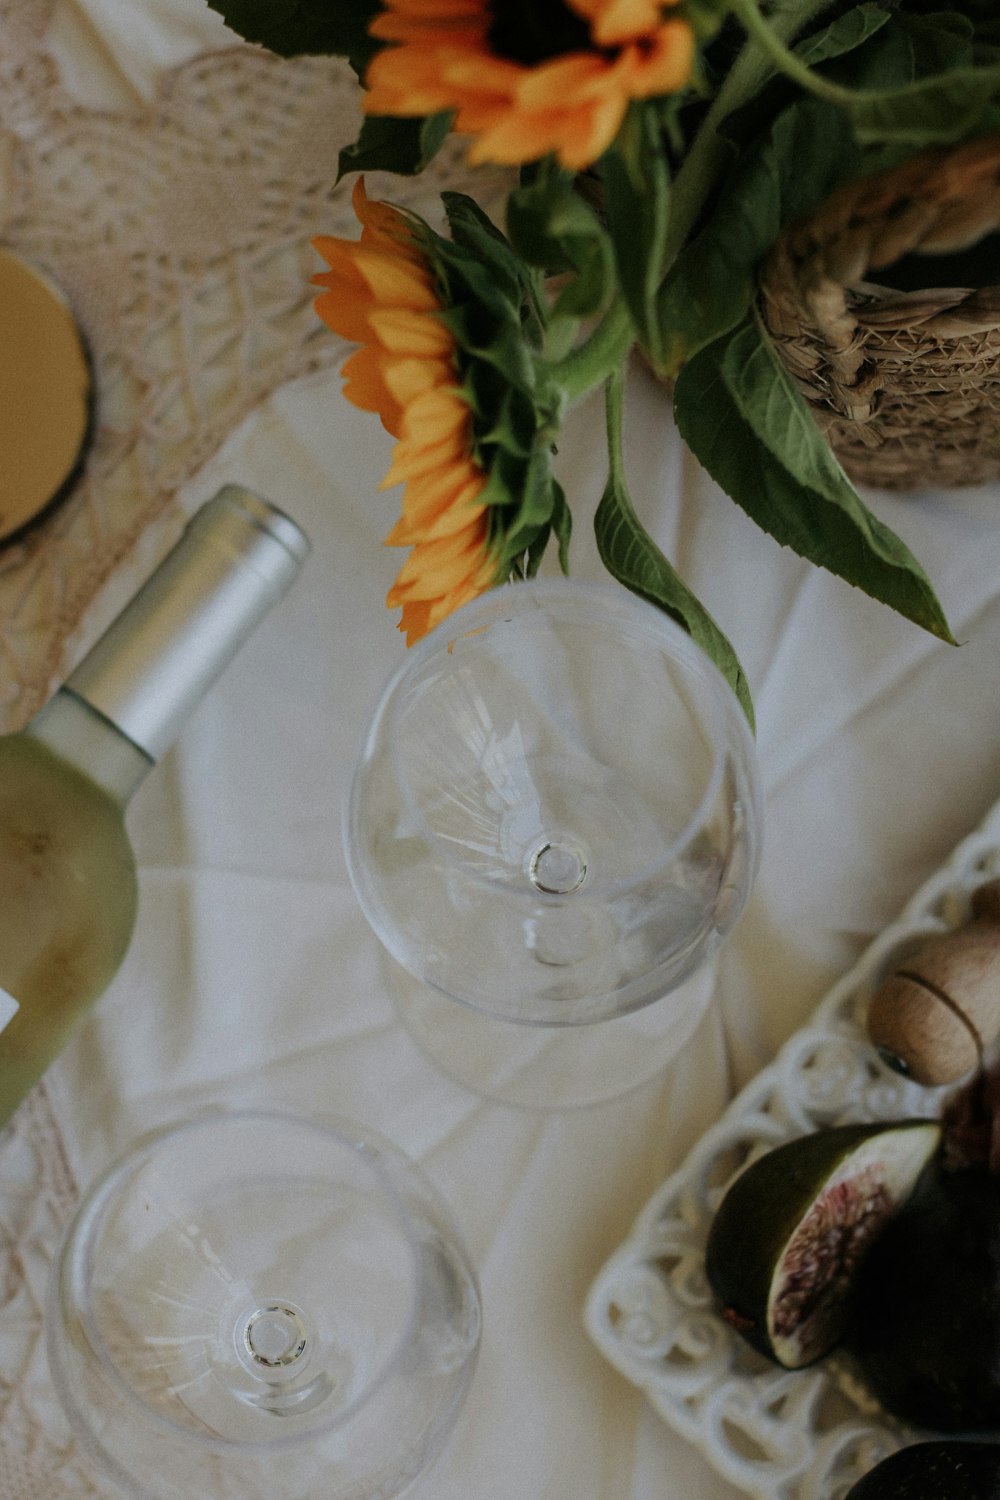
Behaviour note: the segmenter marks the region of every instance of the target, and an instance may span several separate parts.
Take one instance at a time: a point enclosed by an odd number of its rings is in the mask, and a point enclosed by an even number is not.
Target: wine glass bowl
[[[385,1142],[344,1122],[314,1121],[265,1112],[202,1115],[144,1138],[95,1185],[74,1217],[54,1274],[48,1325],[49,1356],[54,1380],[72,1426],[97,1467],[130,1494],[171,1500],[197,1492],[248,1500],[281,1494],[300,1500],[383,1500],[398,1493],[431,1462],[452,1428],[474,1368],[481,1319],[474,1275],[447,1211],[416,1168]]]
[[[759,800],[752,738],[738,702],[714,666],[686,634],[660,611],[619,588],[553,578],[495,591],[461,610],[415,648],[384,691],[365,738],[345,813],[345,843],[350,874],[363,911],[390,955],[413,981],[494,1021],[552,1029],[618,1021],[678,988],[708,961],[744,908],[759,856]],[[408,997],[399,1010],[405,1021],[434,1003],[402,979]],[[450,1018],[448,1026],[485,1030],[483,1022]],[[691,1008],[671,1028],[678,1045]]]

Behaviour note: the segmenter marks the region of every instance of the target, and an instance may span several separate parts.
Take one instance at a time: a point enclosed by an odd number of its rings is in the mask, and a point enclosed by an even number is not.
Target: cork
[[[970,922],[955,931],[934,937],[907,958],[885,979],[871,999],[866,1025],[870,1039],[888,1065],[923,1085],[938,1086],[951,1082],[975,1068],[1000,1033],[1000,880],[993,880],[978,888],[972,897]]]

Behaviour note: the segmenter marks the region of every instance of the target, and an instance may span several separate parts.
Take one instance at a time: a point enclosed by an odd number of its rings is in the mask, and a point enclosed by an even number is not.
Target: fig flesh
[[[706,1249],[706,1274],[725,1318],[754,1348],[789,1369],[801,1368],[822,1357],[842,1336],[856,1276],[870,1245],[911,1192],[940,1140],[940,1124],[929,1119],[830,1127],[782,1144],[751,1163],[729,1187],[712,1222]]]
[[[928,1176],[872,1249],[859,1276],[850,1345],[873,1393],[888,1411],[920,1427],[941,1432],[1000,1432],[1000,1179],[978,1166],[957,1170],[936,1170]]]
[[[850,1489],[844,1500],[1000,1500],[1000,1446],[982,1442],[931,1440],[904,1447],[880,1462]]]

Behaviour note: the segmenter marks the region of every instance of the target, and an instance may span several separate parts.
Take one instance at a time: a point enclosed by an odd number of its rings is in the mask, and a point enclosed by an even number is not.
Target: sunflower
[[[579,171],[593,163],[615,139],[630,101],[675,93],[691,79],[695,48],[693,30],[686,19],[669,13],[679,0],[540,0],[526,5],[515,0],[383,0],[384,10],[369,24],[371,35],[390,44],[375,54],[366,71],[364,107],[369,115],[420,116],[452,111],[457,132],[471,136],[470,162],[522,165],[553,153],[567,170]]]
[[[500,555],[490,540],[489,507],[480,500],[488,479],[472,452],[470,409],[460,393],[456,374],[457,342],[440,315],[443,309],[432,268],[423,252],[415,221],[390,205],[369,201],[361,178],[354,188],[353,205],[363,229],[359,242],[323,235],[312,242],[331,269],[313,277],[325,289],[314,304],[320,317],[336,333],[361,347],[343,364],[344,394],[356,407],[379,414],[385,429],[398,440],[383,488],[403,483],[402,515],[385,542],[413,548],[385,602],[402,610],[401,627],[411,645],[459,606],[501,581]]]

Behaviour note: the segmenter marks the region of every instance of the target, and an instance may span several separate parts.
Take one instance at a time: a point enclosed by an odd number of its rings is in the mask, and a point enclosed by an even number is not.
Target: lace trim
[[[337,58],[282,59],[246,45],[208,54],[165,75],[151,106],[125,115],[86,109],[73,102],[41,48],[54,0],[0,0],[0,76],[5,128],[16,155],[14,199],[2,228],[3,241],[47,270],[70,295],[91,348],[98,392],[98,429],[86,470],[70,499],[30,539],[0,554],[0,728],[16,727],[31,715],[65,672],[84,610],[154,521],[180,526],[174,494],[219,448],[225,436],[279,385],[337,362],[344,351],[313,313],[310,277],[321,265],[309,242],[316,233],[356,233],[348,183],[336,184],[339,148],[357,133],[358,86],[348,66]],[[452,143],[420,179],[375,179],[372,189],[419,208],[436,202],[442,185],[463,186],[459,143]]]
[[[0,1136],[0,1426],[0,1496],[4,1500],[61,1500],[70,1496],[96,1496],[98,1492],[81,1467],[74,1443],[52,1390],[44,1346],[44,1308],[51,1262],[63,1227],[76,1203],[77,1189],[44,1083],[35,1090]]]

